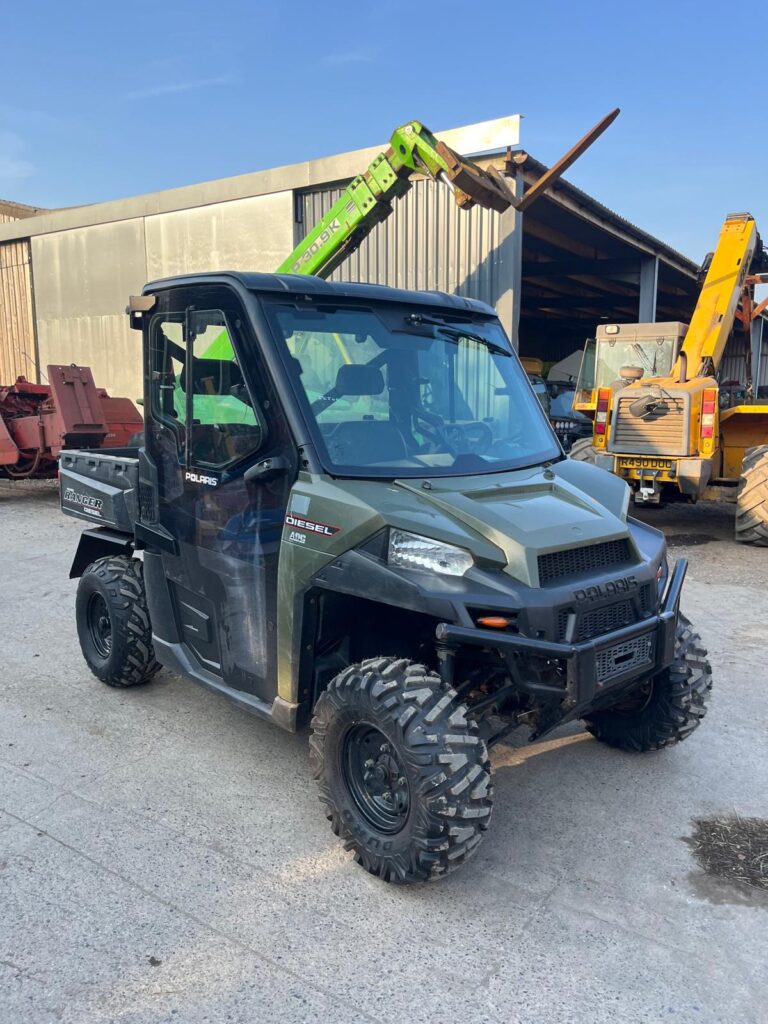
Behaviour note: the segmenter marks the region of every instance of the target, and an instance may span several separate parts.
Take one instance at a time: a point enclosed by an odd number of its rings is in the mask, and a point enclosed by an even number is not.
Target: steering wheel
[[[449,439],[442,419],[439,415],[425,412],[415,407],[412,411],[414,420],[418,422],[418,430],[428,441],[437,446],[437,448],[455,456],[457,454]]]
[[[466,424],[451,424],[443,427],[443,432],[448,442],[457,454],[483,454],[487,452],[493,443],[493,433],[489,425],[481,421],[476,421]]]

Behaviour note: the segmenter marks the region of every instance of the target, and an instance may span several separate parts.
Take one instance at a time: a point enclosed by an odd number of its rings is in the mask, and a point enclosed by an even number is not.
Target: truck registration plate
[[[620,466],[627,468],[642,468],[664,470],[670,470],[673,466],[673,460],[643,457],[636,458],[624,458],[620,459]]]

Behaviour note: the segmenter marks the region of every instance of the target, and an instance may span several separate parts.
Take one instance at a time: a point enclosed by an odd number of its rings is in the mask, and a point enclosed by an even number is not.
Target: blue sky
[[[416,117],[435,130],[518,112],[524,114],[522,144],[541,161],[552,162],[607,110],[620,105],[622,116],[570,173],[568,178],[607,205],[698,261],[714,244],[724,214],[749,209],[768,233],[768,138],[757,52],[743,34],[748,24],[711,3],[649,0],[635,4],[454,2],[320,3],[223,0],[114,3],[68,2],[5,5],[0,86],[0,196],[45,207],[82,204],[236,174],[383,142],[397,124]]]

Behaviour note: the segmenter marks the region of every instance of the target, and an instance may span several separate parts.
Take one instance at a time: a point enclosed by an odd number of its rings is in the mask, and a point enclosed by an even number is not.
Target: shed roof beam
[[[551,277],[566,277],[589,274],[612,276],[630,274],[634,275],[635,284],[639,281],[640,271],[640,260],[631,258],[601,258],[595,259],[584,258],[571,260],[553,260],[537,262],[529,261],[524,264],[522,278]]]
[[[556,308],[591,308],[598,306],[608,305],[612,307],[620,306],[629,309],[634,309],[634,301],[632,297],[615,297],[601,293],[590,295],[544,295],[527,293],[524,298],[525,305],[535,305],[539,307]]]
[[[652,323],[656,321],[659,261],[658,257],[652,257],[642,260],[640,268],[640,291],[638,307],[638,323]]]

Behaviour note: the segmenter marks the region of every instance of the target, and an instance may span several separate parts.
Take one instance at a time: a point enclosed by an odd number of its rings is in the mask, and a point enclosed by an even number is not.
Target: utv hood
[[[411,479],[395,481],[396,488],[410,492],[459,527],[467,536],[464,546],[473,551],[472,537],[478,535],[502,553],[506,564],[503,570],[527,586],[539,586],[538,557],[543,554],[628,537],[627,516],[629,492],[625,483],[616,477],[585,463],[564,460],[551,466],[478,477]],[[391,521],[391,525],[420,532],[413,523]]]

